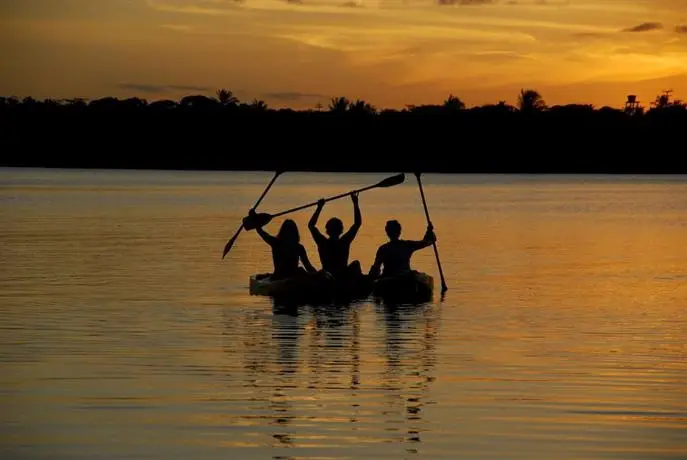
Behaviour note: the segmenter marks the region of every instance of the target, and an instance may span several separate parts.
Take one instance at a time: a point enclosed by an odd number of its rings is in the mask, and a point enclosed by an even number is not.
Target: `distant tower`
[[[625,112],[631,115],[641,112],[643,108],[638,100],[636,95],[628,95],[627,100],[625,106]]]

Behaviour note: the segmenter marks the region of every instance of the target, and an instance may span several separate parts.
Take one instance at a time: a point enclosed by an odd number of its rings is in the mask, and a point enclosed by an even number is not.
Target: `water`
[[[523,176],[422,176],[430,213],[439,239],[437,245],[449,292],[429,304],[394,308],[367,302],[325,310],[307,306],[295,311],[274,310],[268,299],[247,294],[248,276],[271,269],[270,253],[254,232],[244,232],[223,261],[222,248],[271,177],[271,173],[42,170],[6,169],[0,171],[1,262],[0,317],[0,454],[11,459],[171,459],[180,458],[302,459],[398,458],[525,459],[687,459],[687,181],[685,177]],[[415,178],[409,174],[405,183],[391,189],[366,191],[360,197],[364,223],[350,255],[369,269],[388,217],[400,220],[406,238],[421,238],[426,222]],[[285,174],[278,179],[259,209],[274,212],[377,182],[387,174]],[[435,255],[430,247],[414,256],[413,266],[434,276],[438,292],[440,285]],[[339,214],[347,226],[353,221],[350,200],[327,203],[320,222]],[[305,225],[314,207],[294,214],[312,261],[320,265]],[[266,228],[276,232],[280,220]]]

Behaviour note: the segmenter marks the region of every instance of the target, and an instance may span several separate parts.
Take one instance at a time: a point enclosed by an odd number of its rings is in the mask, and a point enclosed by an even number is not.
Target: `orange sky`
[[[213,94],[221,86],[233,90],[242,100],[263,99],[273,106],[312,107],[334,96],[365,99],[378,107],[402,107],[406,104],[441,103],[452,92],[471,106],[505,100],[514,104],[520,87],[539,89],[548,104],[571,103],[623,106],[626,94],[634,93],[647,103],[663,90],[672,88],[676,98],[687,99],[687,0],[274,0],[0,0],[0,95],[90,99],[106,96],[178,99],[187,94]]]

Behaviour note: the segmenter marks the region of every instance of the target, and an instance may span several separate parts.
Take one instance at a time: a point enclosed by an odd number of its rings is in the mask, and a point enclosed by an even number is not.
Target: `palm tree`
[[[444,102],[444,108],[448,109],[452,111],[457,111],[465,109],[465,103],[457,97],[451,94],[450,93],[448,97]]]
[[[253,100],[250,105],[250,108],[256,111],[266,111],[268,108],[267,104],[262,100],[254,99]]]
[[[355,102],[349,103],[348,109],[350,113],[351,112],[359,114],[368,114],[372,115],[378,113],[375,107],[363,100],[357,99]]]
[[[540,111],[546,109],[546,104],[544,100],[540,94],[536,90],[530,89],[521,89],[518,99],[518,106],[521,112],[533,112]]]
[[[330,103],[328,107],[331,112],[345,112],[349,108],[350,104],[350,100],[345,97],[335,97],[330,99]]]
[[[232,91],[223,88],[216,91],[216,95],[218,100],[222,106],[234,106],[238,105],[239,101],[237,97],[235,97]]]

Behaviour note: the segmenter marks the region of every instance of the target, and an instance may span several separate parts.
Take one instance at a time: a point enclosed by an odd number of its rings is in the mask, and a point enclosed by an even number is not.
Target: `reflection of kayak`
[[[413,271],[398,276],[373,279],[366,275],[359,276],[346,280],[337,280],[325,271],[316,272],[286,279],[273,279],[270,273],[255,274],[251,276],[249,286],[250,294],[267,296],[289,300],[330,299],[336,298],[355,299],[365,298],[371,294],[376,297],[392,299],[396,301],[414,301],[418,299],[431,298],[433,291],[433,278],[425,273]]]
[[[403,274],[389,277],[382,277],[375,280],[372,286],[372,294],[376,297],[403,302],[407,301],[409,302],[426,299],[431,299],[434,288],[434,282],[433,277],[425,273],[414,270]]]

